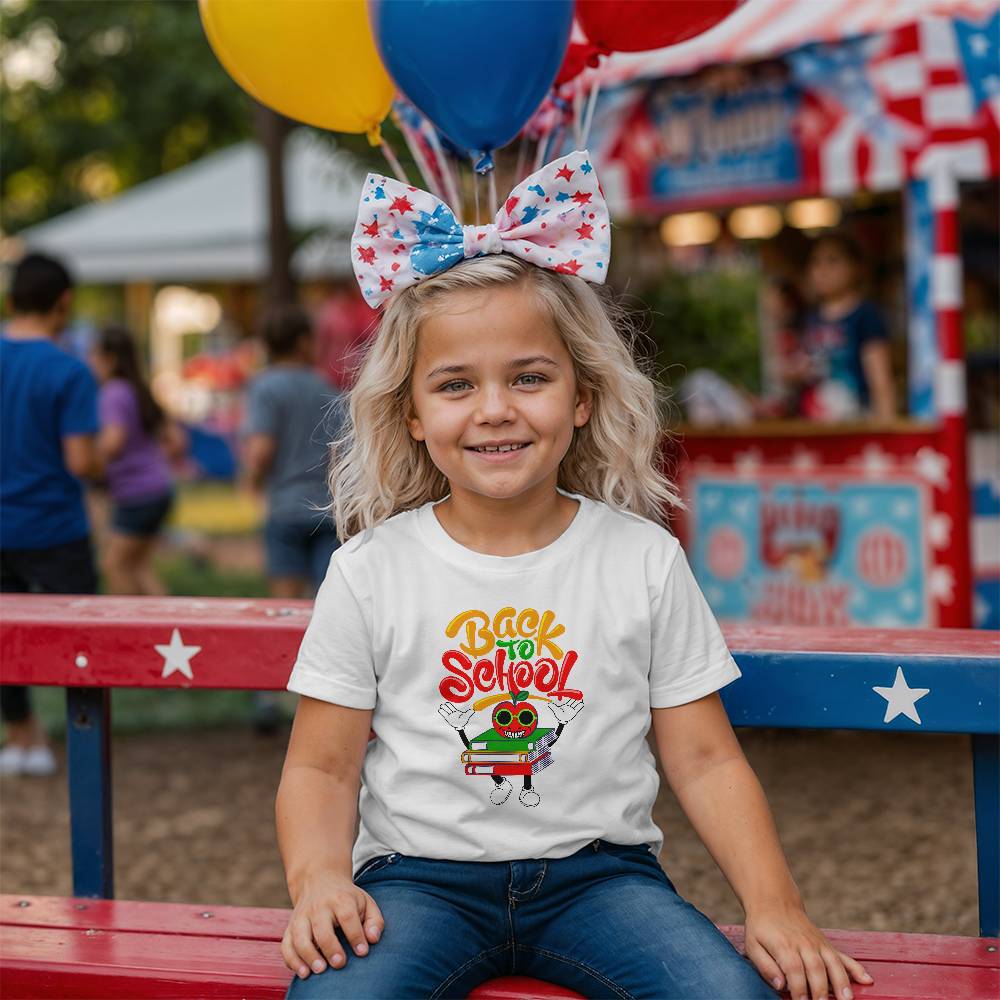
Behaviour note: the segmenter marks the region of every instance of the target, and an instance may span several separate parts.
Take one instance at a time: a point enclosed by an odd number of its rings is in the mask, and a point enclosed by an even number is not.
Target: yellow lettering
[[[565,628],[562,624],[552,627],[556,615],[550,610],[546,610],[542,615],[537,634],[537,654],[541,655],[545,646],[551,650],[551,657],[561,658],[563,654],[561,648],[551,640],[565,633]]]
[[[531,608],[526,608],[517,616],[516,625],[517,633],[526,638],[533,637],[538,626],[539,616],[537,611]]]
[[[454,638],[464,625],[466,629],[466,641],[460,644],[461,648],[471,656],[476,657],[487,655],[494,647],[494,638],[489,629],[489,617],[481,610],[468,610],[456,616],[449,624],[446,629],[446,633],[449,638]]]
[[[493,629],[494,635],[498,638],[516,638],[517,634],[514,623],[514,617],[516,612],[513,607],[505,607],[496,613],[493,620]]]

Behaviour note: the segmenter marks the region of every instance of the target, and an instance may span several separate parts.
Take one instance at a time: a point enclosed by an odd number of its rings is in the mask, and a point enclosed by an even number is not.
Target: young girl
[[[662,431],[654,382],[641,372],[587,276],[599,280],[607,265],[607,216],[585,153],[574,153],[516,187],[492,226],[455,228],[447,209],[422,192],[370,175],[354,245],[363,292],[392,295],[350,398],[350,424],[334,451],[331,485],[343,545],[334,555],[288,685],[301,695],[277,799],[278,836],[294,908],[281,948],[293,977],[289,998],[464,997],[483,980],[514,973],[546,979],[592,997],[755,998],[787,986],[795,997],[851,997],[850,979],[872,982],[859,963],[835,950],[808,918],[783,857],[761,788],[743,756],[716,691],[740,676],[676,540],[662,525],[663,508],[678,501],[655,460]],[[681,898],[657,861],[664,837],[650,818],[659,779],[645,736],[652,723],[665,776],[746,909],[746,960],[703,914]],[[572,247],[581,231],[595,238],[578,258]],[[360,830],[354,839],[360,786]]]
[[[803,340],[804,367],[800,373],[801,383],[800,409],[802,416],[821,421],[856,419],[868,414],[882,420],[892,419],[896,414],[888,333],[876,306],[863,296],[863,261],[859,245],[846,233],[832,232],[818,238],[813,244],[808,263],[808,283],[816,301],[815,309],[808,315]]]
[[[151,564],[157,537],[173,502],[173,488],[169,459],[181,457],[186,447],[184,432],[168,418],[153,397],[142,372],[133,336],[127,328],[111,325],[101,330],[90,359],[101,385],[99,401],[100,432],[97,444],[105,463],[109,488],[114,506],[110,536],[102,563],[110,593],[160,595],[165,591]]]

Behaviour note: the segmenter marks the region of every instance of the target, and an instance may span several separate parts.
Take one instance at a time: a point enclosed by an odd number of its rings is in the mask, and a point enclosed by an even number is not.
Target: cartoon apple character
[[[532,751],[536,760],[544,753],[546,762],[551,762],[551,749],[566,726],[583,708],[583,699],[558,698],[553,699],[531,694],[527,691],[511,691],[509,699],[503,694],[490,696],[475,703],[472,708],[463,709],[450,702],[443,703],[438,710],[443,719],[456,730],[467,750],[472,750],[472,744],[464,729],[476,712],[493,704],[492,721],[494,731],[481,734],[479,738],[487,740],[495,733],[498,740],[515,740],[528,739],[535,734],[539,724],[538,711],[527,699],[532,698],[546,702],[557,723],[556,730],[542,729],[544,746]],[[506,776],[491,774],[494,785],[489,800],[496,805],[503,805],[510,796],[513,786]],[[520,802],[527,807],[535,807],[540,801],[540,796],[532,786],[532,773],[523,774],[523,787],[519,795]]]

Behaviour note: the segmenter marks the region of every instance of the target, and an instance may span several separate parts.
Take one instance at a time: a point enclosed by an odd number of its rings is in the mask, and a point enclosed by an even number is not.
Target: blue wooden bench
[[[309,603],[226,599],[65,597],[5,595],[0,610],[0,655],[5,683],[66,686],[74,897],[0,897],[0,973],[4,996],[282,997],[289,977],[276,947],[288,916],[284,910],[114,900],[111,789],[110,689],[114,687],[282,690],[310,612]],[[725,704],[735,726],[965,733],[971,738],[979,872],[981,938],[827,930],[834,944],[863,961],[875,977],[874,987],[856,986],[858,998],[995,998],[1000,995],[1000,963],[997,940],[1000,905],[1000,646],[996,633],[959,630],[906,631],[730,628],[726,636],[745,676],[724,691]],[[477,1000],[576,996],[572,992],[541,982],[515,977],[485,983],[470,995]],[[722,928],[739,948],[742,928]],[[248,651],[252,651],[253,676],[247,675]]]

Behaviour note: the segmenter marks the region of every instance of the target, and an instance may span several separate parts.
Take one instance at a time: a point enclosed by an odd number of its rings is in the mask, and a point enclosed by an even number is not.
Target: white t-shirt
[[[334,553],[289,682],[288,690],[348,707],[373,710],[374,732],[363,763],[359,835],[353,851],[354,870],[376,855],[393,853],[442,859],[484,861],[566,857],[597,837],[621,844],[648,843],[657,855],[664,837],[650,816],[660,782],[646,738],[653,708],[679,706],[715,691],[741,676],[676,539],[658,524],[576,494],[565,493],[581,504],[569,527],[552,543],[535,551],[508,557],[478,553],[450,538],[428,502],[353,537]]]

